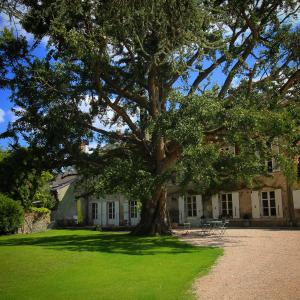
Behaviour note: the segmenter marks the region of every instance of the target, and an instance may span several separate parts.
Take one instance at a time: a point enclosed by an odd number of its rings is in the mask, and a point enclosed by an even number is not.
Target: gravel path
[[[253,229],[228,229],[222,239],[207,237],[199,237],[199,235],[192,231],[187,235],[179,235],[186,241],[201,246],[215,246],[224,248],[224,256],[221,257],[208,275],[197,280],[194,285],[196,295],[198,299],[205,300],[213,299],[216,300],[230,299],[245,300],[251,299],[262,300],[300,300],[300,230]]]

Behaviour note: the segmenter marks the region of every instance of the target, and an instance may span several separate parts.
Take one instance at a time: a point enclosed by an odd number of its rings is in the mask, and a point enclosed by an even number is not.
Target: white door
[[[197,218],[197,199],[195,195],[190,195],[185,197],[185,207],[186,215],[188,219],[193,219]]]
[[[110,225],[115,225],[116,214],[115,207],[115,203],[114,201],[110,201],[108,202],[107,203],[107,224]]]
[[[96,202],[92,202],[91,205],[91,219],[94,225],[101,224],[101,212],[100,208],[101,206]]]
[[[136,226],[138,224],[140,220],[140,216],[138,206],[138,202],[134,200],[130,200],[132,201],[129,201],[129,209],[130,225],[132,226]]]

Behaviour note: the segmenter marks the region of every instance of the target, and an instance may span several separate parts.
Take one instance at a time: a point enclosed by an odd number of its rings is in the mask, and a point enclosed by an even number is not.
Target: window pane
[[[276,216],[276,209],[277,208],[273,207],[271,209],[271,216]]]
[[[96,203],[92,203],[92,219],[97,219],[98,213],[98,204]]]
[[[231,218],[233,216],[233,212],[232,209],[230,209],[228,210],[228,214]]]
[[[272,191],[270,193],[270,198],[276,199],[275,198],[275,193],[276,192]]]
[[[270,207],[276,207],[275,203],[275,199],[270,199]]]
[[[115,217],[115,209],[114,202],[108,202],[108,215],[109,219],[114,219]]]
[[[187,197],[187,204],[191,204],[191,197]]]
[[[232,201],[228,201],[228,208],[231,209],[232,209]]]
[[[227,194],[228,201],[232,201],[232,194]]]
[[[263,215],[265,216],[269,216],[269,212],[268,208],[264,208],[263,211]]]
[[[268,197],[268,196],[267,192],[262,192],[262,197],[263,199],[267,199]]]
[[[273,165],[272,160],[271,160],[267,162],[267,168],[268,172],[272,172],[273,170]]]
[[[263,200],[262,203],[263,204],[263,208],[268,208],[269,206],[268,200]]]
[[[130,201],[130,218],[137,218],[137,201]]]
[[[225,210],[227,209],[227,205],[226,202],[222,202],[222,209]]]
[[[222,194],[222,201],[226,201],[226,194]]]

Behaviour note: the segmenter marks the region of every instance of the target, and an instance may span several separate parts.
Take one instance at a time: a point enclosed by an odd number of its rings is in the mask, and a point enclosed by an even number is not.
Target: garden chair
[[[229,222],[228,220],[224,220],[224,221],[220,227],[219,229],[220,229],[219,233],[219,237],[225,236],[224,235],[226,230],[228,226]]]
[[[200,228],[201,229],[200,232],[201,236],[204,236],[209,235],[211,228],[210,224],[206,223],[201,223]]]

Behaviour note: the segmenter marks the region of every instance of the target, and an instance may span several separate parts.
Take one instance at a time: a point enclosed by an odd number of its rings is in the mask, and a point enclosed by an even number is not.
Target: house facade
[[[258,176],[255,181],[256,183],[252,188],[243,188],[230,191],[221,191],[216,194],[210,195],[204,195],[193,193],[192,187],[188,193],[183,195],[178,186],[171,184],[168,187],[167,205],[171,222],[175,226],[185,223],[189,223],[193,226],[199,226],[204,219],[213,219],[226,218],[231,220],[229,224],[239,226],[288,226],[295,225],[300,226],[300,159],[298,162],[298,179],[293,185],[289,185],[286,179],[279,168],[275,168],[275,162],[267,162],[270,176]],[[127,199],[122,195],[108,195],[104,197],[96,197],[76,198],[74,194],[75,176],[67,179],[62,179],[53,187],[57,193],[58,205],[53,217],[58,224],[73,224],[96,225],[103,227],[121,227],[136,226],[140,220],[140,209],[141,205],[138,201]]]

